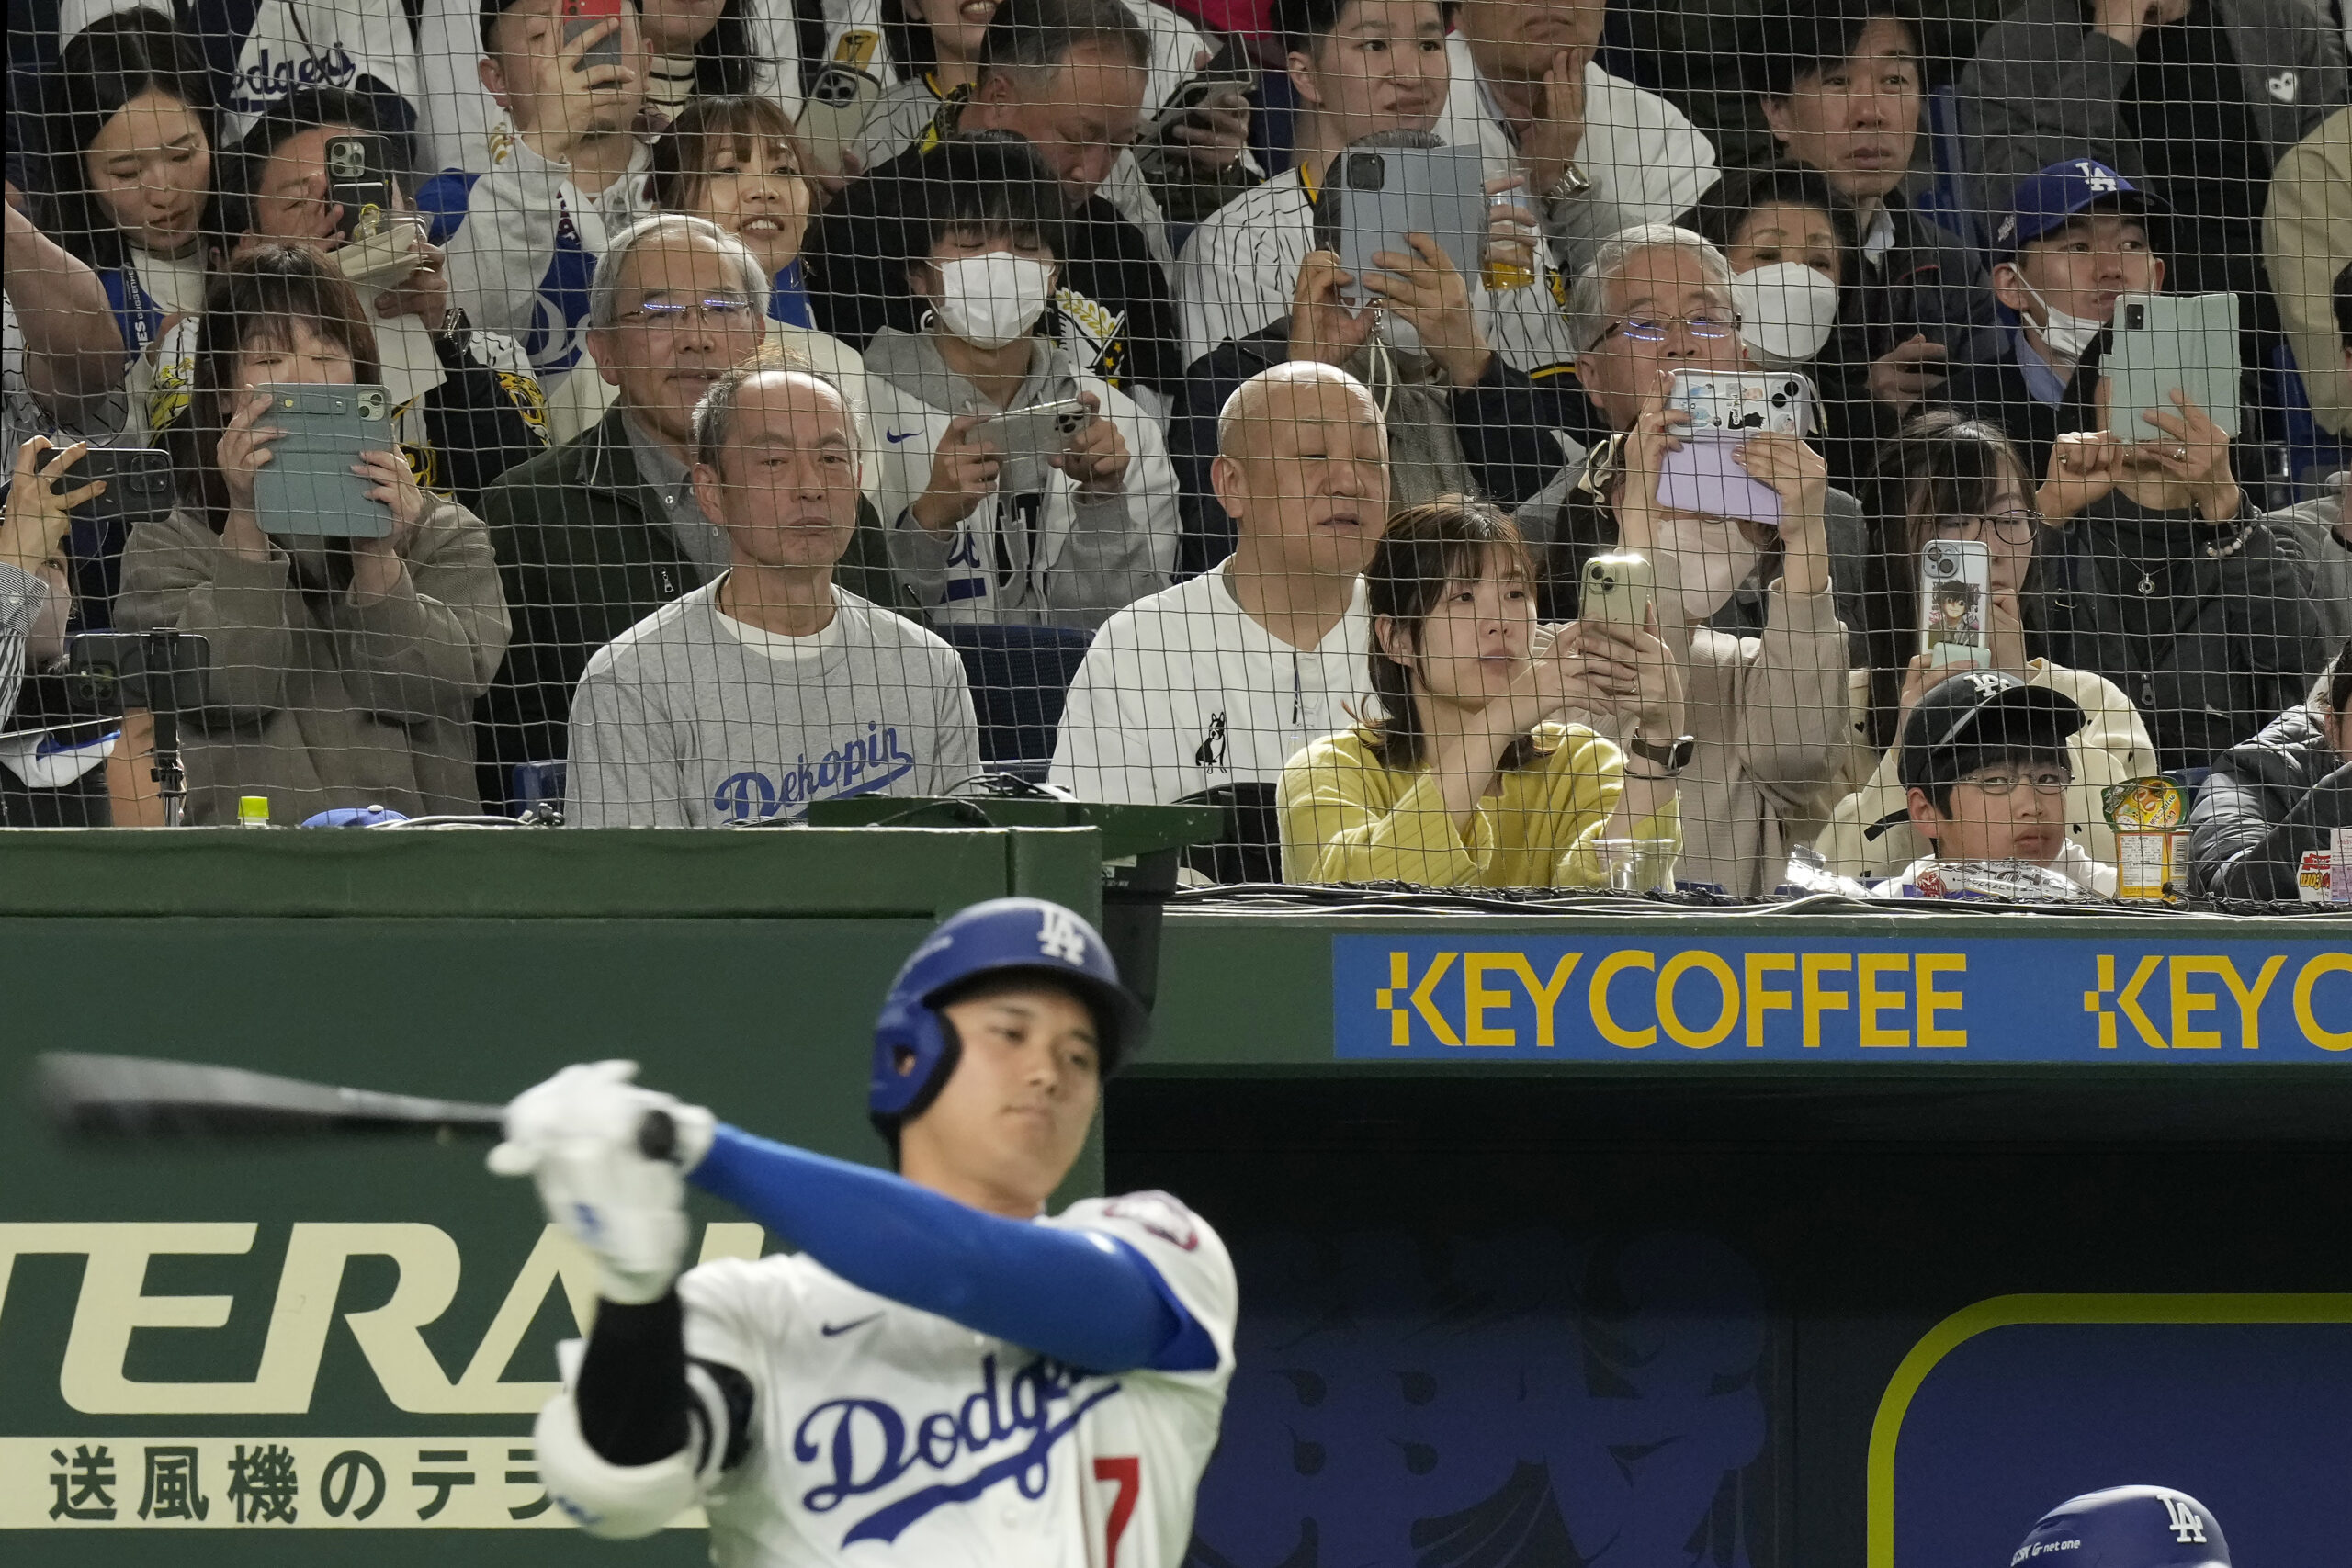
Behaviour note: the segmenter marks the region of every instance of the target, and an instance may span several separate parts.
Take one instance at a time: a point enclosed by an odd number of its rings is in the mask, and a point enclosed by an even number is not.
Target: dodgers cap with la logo
[[[1996,230],[1994,249],[1999,256],[2013,256],[2024,244],[2045,236],[2098,202],[2111,201],[2128,211],[2143,212],[2158,209],[2162,203],[2116,171],[2095,159],[2067,159],[2047,166],[2018,182],[2012,194],[2009,212],[2003,216]]]
[[[2073,1497],[2044,1514],[2009,1560],[2010,1568],[2231,1568],[2232,1561],[2224,1534],[2211,1509],[2184,1491],[2154,1485],[2131,1485],[2106,1489]]]

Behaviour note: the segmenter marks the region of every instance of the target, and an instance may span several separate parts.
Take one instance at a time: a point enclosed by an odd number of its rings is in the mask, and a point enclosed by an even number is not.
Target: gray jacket
[[[2027,0],[1984,34],[1975,58],[1962,74],[1960,110],[1968,162],[1977,184],[1973,198],[1993,224],[2008,210],[2013,186],[2023,177],[2063,159],[2094,157],[2135,181],[2145,178],[2146,164],[2126,128],[2121,107],[2138,63],[2134,51],[2091,29],[2084,0]],[[2307,0],[2214,0],[2240,64],[2248,118],[2276,160],[2303,139],[2349,92],[2344,47]]]

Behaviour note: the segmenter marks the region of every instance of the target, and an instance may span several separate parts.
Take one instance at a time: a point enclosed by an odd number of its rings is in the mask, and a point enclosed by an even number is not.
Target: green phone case
[[[2102,368],[2112,388],[2109,431],[2124,443],[2165,441],[2161,429],[2141,418],[2148,411],[2177,415],[2170,392],[2181,389],[2223,432],[2235,438],[2240,422],[2239,297],[2227,293],[2188,296],[2126,293],[2117,300],[2112,340]]]
[[[271,446],[272,459],[258,471],[254,504],[263,530],[270,535],[362,538],[382,537],[392,530],[390,506],[368,497],[374,482],[350,470],[367,450],[397,450],[389,427],[389,396],[384,387],[293,384],[255,387],[273,400],[257,423],[285,431]]]

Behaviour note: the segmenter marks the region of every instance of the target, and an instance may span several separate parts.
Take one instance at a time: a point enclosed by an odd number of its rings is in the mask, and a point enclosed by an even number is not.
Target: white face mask
[[[2107,323],[2068,314],[2053,308],[2020,276],[2018,280],[2035,304],[2041,307],[2047,320],[2038,327],[2040,334],[2052,351],[2068,360],[2079,360],[2105,329]]]
[[[1755,567],[1760,553],[1735,520],[1673,512],[1660,513],[1657,524],[1657,548],[1676,558],[1680,590],[1673,605],[1660,604],[1660,617],[1675,613],[1688,625],[1703,621],[1724,606]]]
[[[1792,369],[1810,362],[1826,344],[1836,322],[1840,293],[1836,284],[1814,268],[1798,263],[1781,262],[1759,267],[1734,276],[1729,292],[1739,316],[1741,339],[1751,358],[1765,369]]]
[[[1042,314],[1052,295],[1052,269],[1045,263],[1001,252],[936,264],[942,286],[935,311],[947,330],[978,348],[1001,348],[1028,333]]]

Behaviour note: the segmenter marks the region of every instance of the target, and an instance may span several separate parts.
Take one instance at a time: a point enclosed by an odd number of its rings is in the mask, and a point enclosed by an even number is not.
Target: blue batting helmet
[[[954,1067],[957,1047],[936,1006],[945,995],[981,976],[1031,976],[1068,987],[1086,1001],[1097,1022],[1102,1075],[1107,1077],[1125,1055],[1144,1044],[1149,1027],[1143,1004],[1123,984],[1105,942],[1087,921],[1063,906],[1029,897],[989,900],[962,910],[942,924],[902,965],[887,997],[875,1031],[869,1110],[878,1123],[892,1124],[926,1108]],[[911,1054],[911,1066],[901,1071],[901,1054]]]
[[[2037,1568],[2047,1554],[2068,1568],[2230,1568],[2231,1555],[2219,1523],[2210,1508],[2182,1491],[2152,1485],[2113,1487],[2072,1498],[2043,1516],[2011,1558],[2012,1568]]]

